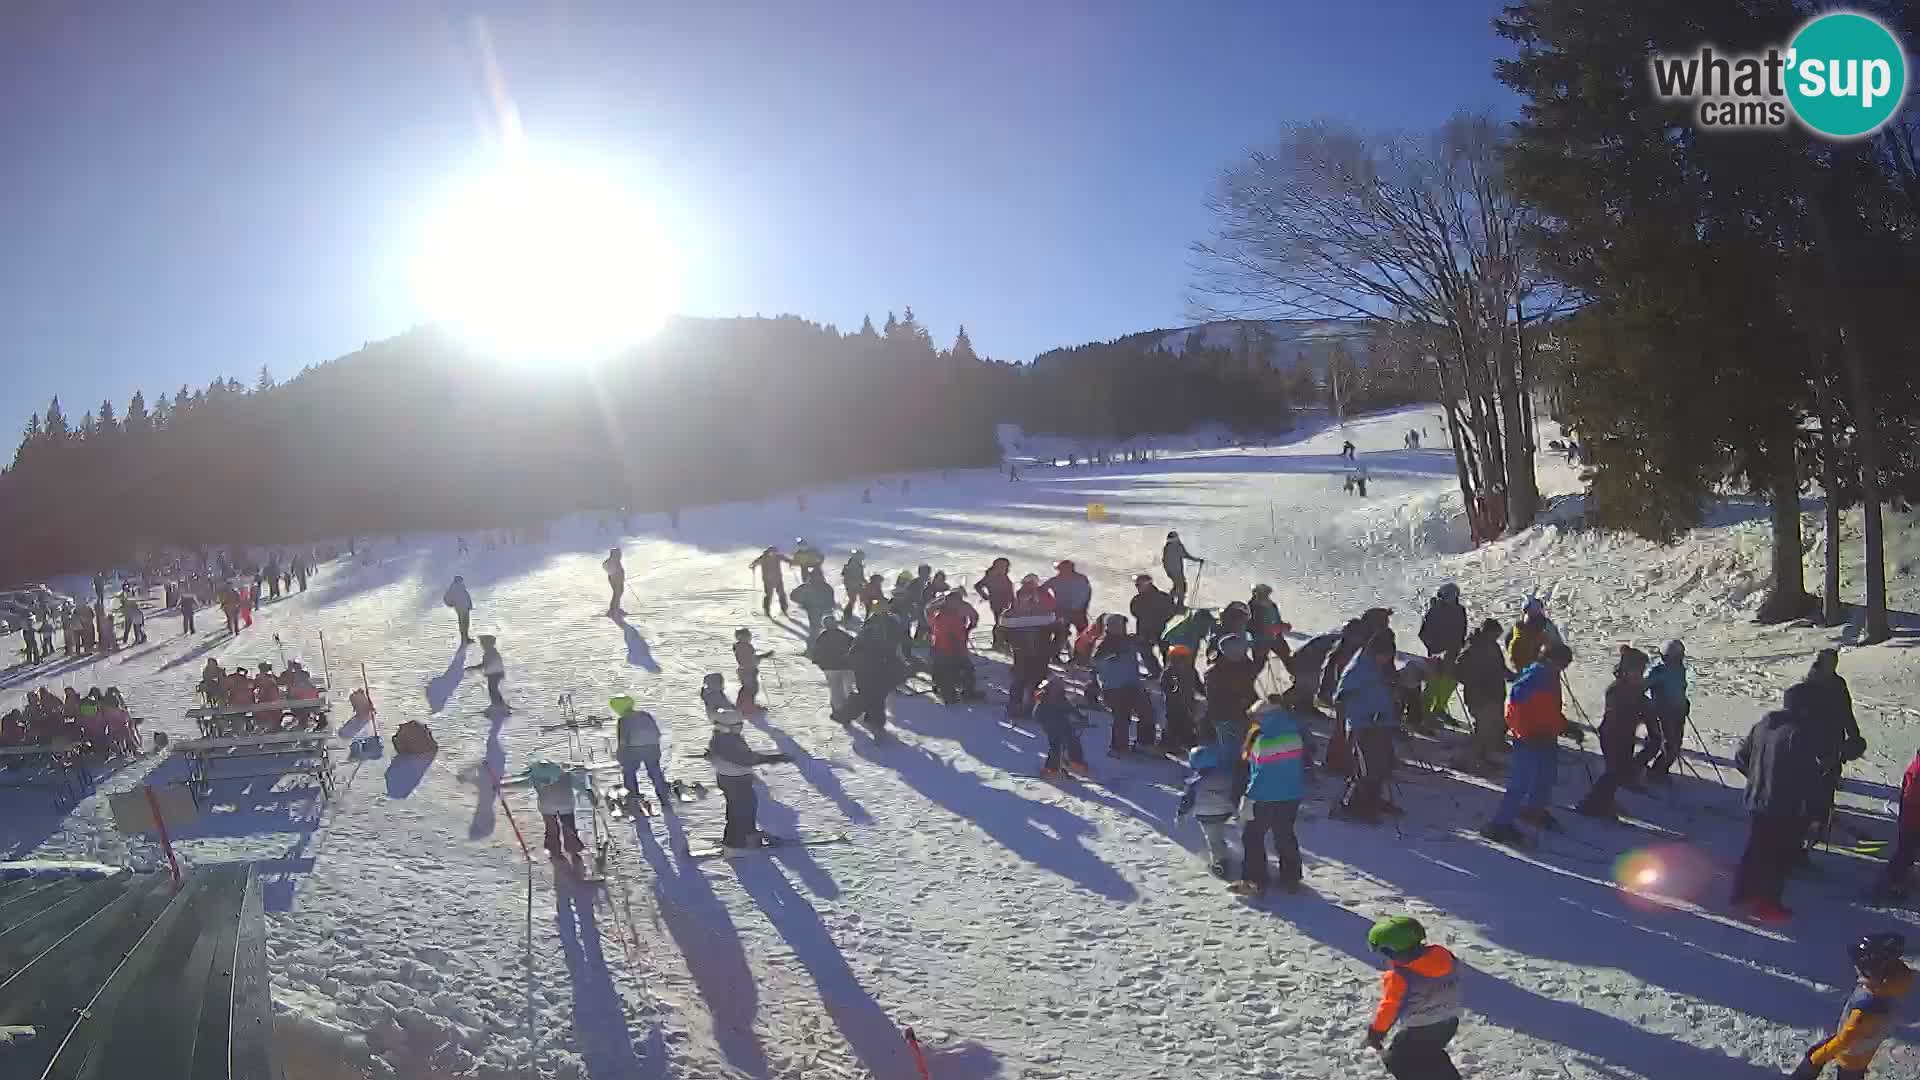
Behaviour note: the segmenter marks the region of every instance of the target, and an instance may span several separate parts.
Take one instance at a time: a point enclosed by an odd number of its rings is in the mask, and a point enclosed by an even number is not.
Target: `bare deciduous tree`
[[[1400,336],[1427,342],[1449,424],[1461,492],[1472,509],[1484,495],[1500,497],[1508,530],[1530,525],[1539,507],[1530,405],[1535,327],[1565,301],[1565,293],[1537,272],[1523,245],[1530,214],[1509,195],[1501,173],[1499,127],[1486,115],[1462,114],[1425,136],[1369,136],[1319,123],[1289,127],[1278,142],[1224,171],[1209,207],[1216,217],[1212,237],[1193,245],[1196,290],[1221,314],[1400,324]]]

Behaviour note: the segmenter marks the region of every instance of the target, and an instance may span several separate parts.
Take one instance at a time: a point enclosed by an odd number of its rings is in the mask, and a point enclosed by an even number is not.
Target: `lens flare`
[[[1656,901],[1663,898],[1696,901],[1707,893],[1713,877],[1712,863],[1704,854],[1684,843],[1668,843],[1639,848],[1623,853],[1615,863],[1612,878],[1629,901],[1648,907],[1659,906]]]

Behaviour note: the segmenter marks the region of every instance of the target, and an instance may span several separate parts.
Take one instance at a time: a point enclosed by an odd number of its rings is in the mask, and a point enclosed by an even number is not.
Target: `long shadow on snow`
[[[385,771],[384,777],[387,796],[393,799],[405,799],[412,794],[437,756],[437,750],[422,754],[395,754]]]
[[[464,660],[468,646],[462,642],[454,653],[447,668],[428,682],[424,689],[430,715],[440,713],[456,691],[464,676]]]
[[[1780,1072],[1642,1030],[1628,1021],[1540,995],[1473,968],[1469,953],[1462,987],[1467,1006],[1478,1016],[1496,1025],[1530,1037],[1545,1039],[1644,1076],[1694,1075],[1721,1078],[1776,1078]],[[1372,919],[1346,909],[1309,899],[1303,902],[1277,905],[1274,913],[1314,940],[1341,950],[1373,967],[1379,960],[1363,947]],[[1566,931],[1563,921],[1558,932],[1563,937],[1579,936]],[[1474,1034],[1469,1020],[1464,1041]]]
[[[463,778],[476,787],[476,804],[469,828],[469,839],[482,839],[491,835],[495,827],[495,806],[499,790],[495,781],[505,779],[505,750],[500,738],[503,725],[509,714],[503,710],[489,708],[490,726],[482,759],[464,771]]]
[[[785,941],[813,981],[821,1002],[869,1075],[879,1077],[910,1076],[913,1070],[903,1041],[892,1020],[865,989],[810,903],[797,891],[771,860],[745,859],[733,865],[737,880]]]
[[[870,824],[873,819],[860,803],[847,794],[837,775],[835,766],[829,761],[814,755],[782,729],[776,726],[764,714],[753,719],[755,726],[766,732],[773,742],[777,751],[789,755],[793,765],[805,780],[824,796],[832,801],[851,824]]]
[[[1510,853],[1469,839],[1445,840],[1436,860],[1407,858],[1407,846],[1435,843],[1415,836],[1402,842],[1390,832],[1320,822],[1302,830],[1302,844],[1477,924],[1487,937],[1520,953],[1593,968],[1618,968],[1645,983],[1782,1024],[1801,1024],[1832,1005],[1829,997],[1768,969],[1783,969],[1813,981],[1834,978],[1834,961],[1858,932],[1857,919],[1820,919],[1805,911],[1789,929],[1800,936],[1789,940],[1673,907],[1649,911],[1629,906],[1609,875],[1618,854],[1663,839],[1567,816],[1568,838],[1545,838],[1527,853]],[[1468,830],[1491,817],[1499,793],[1439,773],[1429,782],[1403,784],[1401,791],[1449,798],[1454,807],[1428,806],[1434,817],[1457,818],[1450,824]],[[1698,848],[1727,853],[1740,851],[1743,822],[1724,817],[1727,826],[1710,838],[1693,831],[1691,843]],[[1697,816],[1684,826],[1660,820],[1666,814],[1646,812],[1652,801],[1622,795],[1623,810],[1677,830],[1695,829],[1710,820]],[[1581,774],[1563,771],[1556,797],[1577,796]],[[1692,962],[1676,961],[1676,945],[1684,947]],[[1696,784],[1691,790],[1711,787],[1724,802],[1726,788]],[[1409,805],[1408,822],[1419,822],[1423,816]],[[1523,905],[1511,902],[1516,894],[1533,898]],[[1708,888],[1720,893],[1725,885],[1717,878]],[[1676,790],[1689,790],[1687,780],[1675,780]],[[1591,844],[1590,854],[1568,849]]]
[[[634,822],[639,848],[652,871],[654,930],[664,929],[677,948],[712,1019],[714,1038],[729,1064],[752,1077],[766,1077],[769,1072],[769,1060],[754,1028],[759,993],[738,932],[724,903],[717,897],[699,862],[683,855],[669,855],[655,839],[649,821]],[[664,811],[670,841],[678,851],[686,851],[686,835],[677,813]]]
[[[632,624],[625,612],[619,612],[609,617],[622,629],[627,651],[627,661],[629,665],[639,667],[648,672],[657,674],[662,670],[651,654],[650,646],[639,629]]]
[[[557,882],[555,888],[555,922],[572,986],[574,1041],[585,1063],[587,1074],[593,1080],[629,1080],[640,1075],[643,1063],[634,1048],[620,998],[606,965],[595,909],[596,891]],[[655,1061],[652,1075],[664,1075],[664,1063]]]
[[[855,752],[877,765],[893,769],[908,785],[958,818],[972,821],[1010,851],[1043,870],[1061,875],[1084,889],[1119,902],[1132,902],[1138,892],[1110,865],[1080,841],[1096,832],[1095,826],[1061,806],[1031,800],[1015,792],[983,783],[981,777],[930,751],[902,743],[877,743],[858,737],[853,744]],[[928,730],[935,726],[929,716],[913,714],[941,707],[916,697],[894,697],[895,716],[913,717],[908,730]]]

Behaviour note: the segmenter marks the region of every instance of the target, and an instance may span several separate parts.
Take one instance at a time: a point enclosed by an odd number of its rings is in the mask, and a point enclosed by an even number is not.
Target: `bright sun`
[[[649,206],[601,173],[523,161],[474,180],[444,200],[426,223],[414,273],[416,296],[430,319],[454,323],[477,346],[510,359],[528,362],[592,362],[642,340],[660,328],[677,303],[677,283],[671,250]]]

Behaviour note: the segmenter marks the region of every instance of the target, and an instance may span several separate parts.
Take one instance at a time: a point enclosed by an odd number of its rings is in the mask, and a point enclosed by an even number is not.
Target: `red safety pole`
[[[489,763],[487,769],[490,776],[495,784],[496,794],[514,832],[516,839],[522,848],[524,856],[531,865],[530,850],[505,798],[502,779]]]
[[[904,1029],[905,1040],[913,1056],[918,1075],[924,1080],[931,1080],[931,1075],[923,1052],[913,1029],[909,1026]]]
[[[170,864],[173,882],[173,890],[177,892],[181,883],[181,875],[175,854],[170,841],[170,837],[165,827],[160,808],[152,786],[147,784],[144,789],[164,851]]]
[[[362,689],[368,703],[369,713],[369,721],[372,733],[377,738],[379,734],[377,720],[377,710],[372,701],[365,664],[363,661],[360,665],[362,673],[363,684]]]

